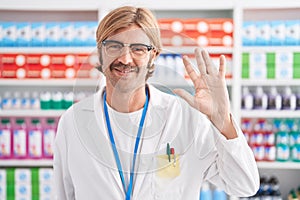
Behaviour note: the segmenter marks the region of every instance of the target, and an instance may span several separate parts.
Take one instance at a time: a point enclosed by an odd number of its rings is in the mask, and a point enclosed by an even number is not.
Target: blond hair
[[[106,15],[100,23],[97,29],[96,36],[97,46],[100,50],[103,41],[110,36],[114,34],[121,29],[127,28],[133,25],[137,25],[143,30],[150,40],[151,45],[155,46],[156,57],[160,54],[162,47],[160,35],[160,30],[156,19],[152,12],[149,9],[129,6],[124,6],[111,11],[111,12]],[[153,74],[154,70],[154,63],[149,68],[149,72],[147,77],[149,77]],[[102,65],[102,59],[100,53],[100,62]],[[101,65],[100,67],[99,71],[102,71]]]

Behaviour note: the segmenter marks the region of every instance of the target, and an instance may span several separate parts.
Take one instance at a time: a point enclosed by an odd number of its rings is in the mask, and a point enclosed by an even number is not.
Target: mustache
[[[119,64],[114,64],[110,65],[110,70],[112,71],[114,69],[120,71],[124,71],[135,72],[139,72],[140,68],[139,70],[139,67],[135,66],[125,65],[121,63],[117,63]]]

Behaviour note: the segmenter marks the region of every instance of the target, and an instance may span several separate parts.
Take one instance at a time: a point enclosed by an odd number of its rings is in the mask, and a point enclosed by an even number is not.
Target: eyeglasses
[[[123,52],[124,47],[129,47],[131,54],[131,56],[135,59],[141,59],[145,58],[149,51],[153,50],[154,48],[153,46],[139,43],[128,44],[113,40],[105,40],[101,42],[104,47],[105,52],[108,56],[113,57],[119,57]]]

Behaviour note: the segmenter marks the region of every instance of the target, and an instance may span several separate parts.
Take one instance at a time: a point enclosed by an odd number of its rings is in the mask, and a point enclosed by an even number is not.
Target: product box
[[[6,170],[4,169],[0,169],[0,199],[4,199],[2,200],[6,199],[6,182],[7,184],[6,175]]]
[[[20,183],[22,184],[16,184],[15,187],[15,199],[30,200],[32,200],[31,188],[31,184],[26,184]]]
[[[285,40],[285,45],[300,45],[300,20],[289,20],[285,21],[285,29],[286,33]]]
[[[256,42],[255,40],[256,45],[263,46],[270,45],[271,43],[271,25],[269,21],[259,21],[255,23],[256,27]]]
[[[19,22],[16,24],[17,32],[17,37],[16,42],[18,47],[26,47],[30,46],[31,38],[31,27],[30,23],[24,22]]]
[[[76,73],[74,69],[76,63],[76,59],[74,55],[70,54],[51,54],[50,57],[50,63],[51,77],[54,78],[73,78],[75,77]]]
[[[214,18],[212,19],[207,19],[208,24],[209,28],[209,31],[213,33],[220,32],[223,34],[225,34],[232,35],[233,33],[234,27],[233,23],[233,19],[229,18]]]
[[[83,22],[73,22],[74,24],[75,34],[71,46],[96,46],[96,32],[98,24],[98,22],[96,21],[87,21]]]
[[[31,39],[30,46],[37,47],[47,46],[46,45],[46,27],[45,23],[41,22],[31,22]]]
[[[94,52],[90,54],[77,54],[76,57],[76,65],[75,69],[76,73],[76,78],[97,78],[99,77],[99,73],[97,69],[95,67],[99,66],[99,61],[98,54],[95,52]]]
[[[181,19],[179,18],[166,18],[162,19],[159,19],[158,22],[159,27],[162,32],[165,31],[171,31],[177,33],[179,33],[183,31],[184,30],[196,30],[195,27],[192,26]]]
[[[271,44],[276,46],[277,45],[284,45],[285,43],[286,31],[285,26],[285,22],[281,20],[277,20],[279,21],[272,21],[271,24]]]
[[[16,40],[17,42],[17,27],[15,22],[1,22],[2,26],[2,41],[0,45],[4,47],[13,47],[17,45]]]
[[[14,173],[15,175],[15,183],[18,184],[31,184],[31,170],[26,168],[17,168]]]
[[[26,57],[26,62],[27,78],[41,78],[41,75],[42,67],[40,63],[41,54],[27,54]]]
[[[243,23],[242,32],[242,42],[243,46],[249,46],[256,45],[256,26],[255,22],[250,21],[246,21]]]
[[[276,78],[279,79],[292,79],[293,77],[293,53],[291,52],[283,52],[277,51],[279,52],[276,52],[275,60],[276,66],[275,65],[276,71]]]
[[[73,22],[61,22],[60,25],[60,29],[61,35],[59,43],[60,46],[72,46],[73,43],[76,35],[75,33],[75,29],[74,24]]]
[[[55,46],[61,46],[60,42],[61,36],[60,24],[57,22],[47,22],[46,25],[46,46],[52,47]]]
[[[222,46],[229,47],[233,46],[233,38],[231,34],[227,34],[223,32],[210,32],[209,35],[209,46]]]
[[[249,55],[249,75],[251,79],[266,79],[267,75],[266,57],[266,56],[265,52],[250,52]]]
[[[26,76],[26,71],[25,67],[26,61],[26,56],[21,54],[2,54],[2,63],[1,61],[2,69],[2,78],[25,78]]]

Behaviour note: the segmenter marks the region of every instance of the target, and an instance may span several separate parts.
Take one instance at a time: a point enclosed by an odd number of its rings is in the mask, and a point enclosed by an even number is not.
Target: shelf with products
[[[242,110],[241,112],[241,116],[244,118],[281,118],[300,118],[300,110],[295,111],[293,110],[282,110],[278,111],[274,110]]]
[[[53,165],[53,160],[51,159],[0,159],[0,166],[3,167],[52,167]]]
[[[16,109],[12,110],[0,110],[0,117],[25,117],[23,116],[30,117],[58,117],[62,115],[65,111],[66,110],[41,110],[25,109],[21,109],[19,110]]]
[[[268,162],[258,161],[257,164],[260,169],[281,169],[285,170],[290,169],[300,169],[300,163],[296,162]]]

